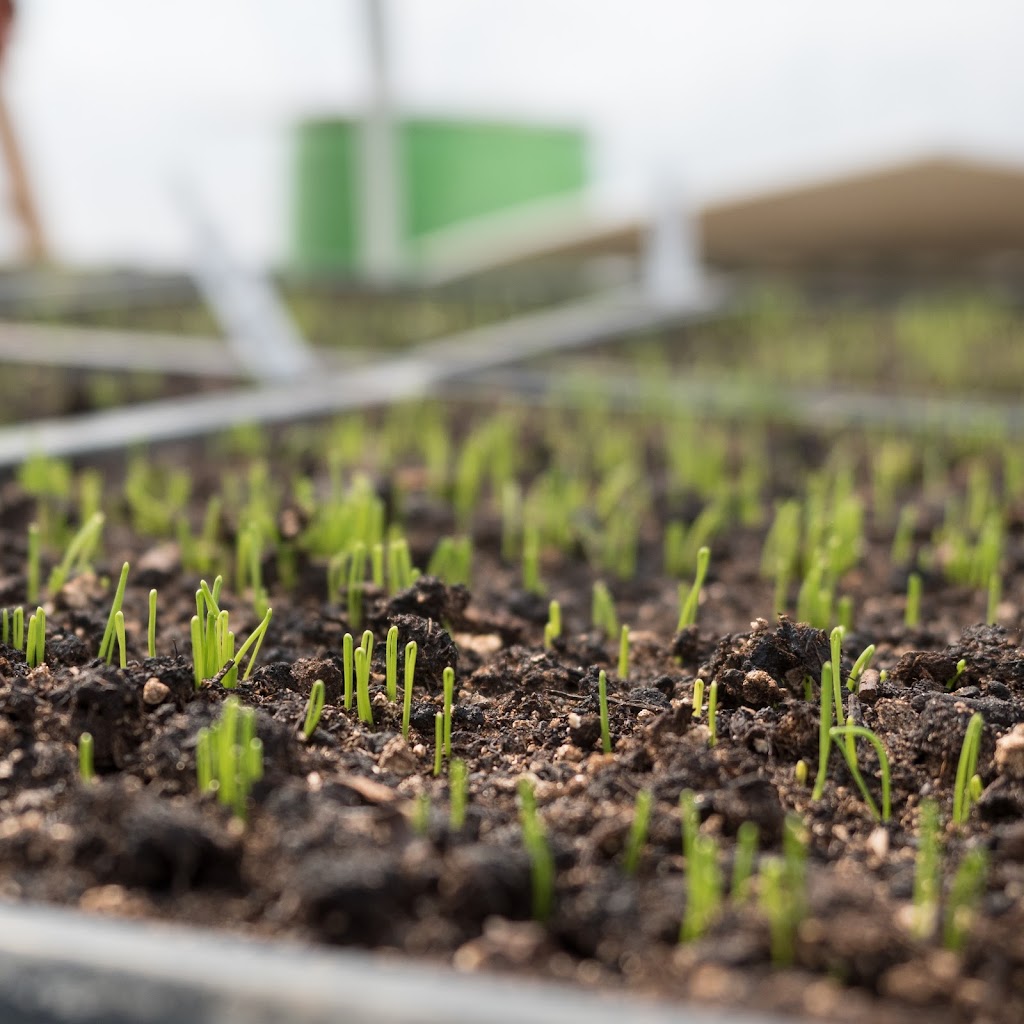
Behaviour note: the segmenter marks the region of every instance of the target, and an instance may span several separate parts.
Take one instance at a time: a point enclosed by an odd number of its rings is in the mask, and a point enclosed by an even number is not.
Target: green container
[[[579,130],[524,124],[417,119],[400,122],[397,129],[402,235],[410,260],[412,244],[426,235],[538,200],[577,195],[585,188],[587,178],[585,137]],[[294,192],[293,252],[296,265],[303,270],[357,272],[362,264],[359,215],[359,123],[349,120],[319,120],[303,123],[298,130]]]

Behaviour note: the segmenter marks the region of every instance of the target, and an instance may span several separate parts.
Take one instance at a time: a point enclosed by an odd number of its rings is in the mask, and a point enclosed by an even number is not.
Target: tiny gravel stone
[[[995,764],[1000,774],[1016,780],[1024,780],[1024,722],[1015,726],[1011,732],[996,741]]]
[[[150,677],[144,685],[143,692],[143,701],[148,706],[156,706],[167,700],[171,693],[170,688],[159,679],[155,677]]]

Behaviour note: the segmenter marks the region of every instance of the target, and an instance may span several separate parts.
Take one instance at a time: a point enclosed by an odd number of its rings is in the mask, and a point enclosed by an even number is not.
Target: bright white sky
[[[411,110],[582,123],[591,133],[596,204],[600,210],[644,207],[651,182],[668,168],[696,198],[718,195],[922,152],[954,151],[1024,160],[1024,4],[1016,0],[594,0],[391,0],[398,97]],[[6,87],[57,256],[73,261],[176,263],[189,251],[188,235],[174,198],[175,181],[187,179],[198,188],[237,252],[251,259],[281,261],[287,254],[288,127],[305,114],[357,110],[365,90],[360,0],[21,0],[17,47],[7,71]]]

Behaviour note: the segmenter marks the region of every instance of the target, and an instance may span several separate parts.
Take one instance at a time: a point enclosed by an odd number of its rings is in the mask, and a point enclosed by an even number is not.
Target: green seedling
[[[157,602],[158,593],[155,588],[149,592],[147,634],[147,651],[148,657],[152,659],[156,657]]]
[[[354,687],[354,639],[351,633],[345,633],[343,639],[343,669],[344,691],[344,706],[346,710],[350,709],[353,701]]]
[[[630,632],[627,624],[621,627],[618,663],[617,669],[620,680],[627,680],[629,672],[630,650]]]
[[[93,736],[88,732],[83,732],[80,736],[78,745],[79,777],[84,784],[92,784],[95,780],[94,755],[94,743]]]
[[[843,712],[843,696],[841,678],[841,648],[843,636],[843,627],[837,626],[830,632],[830,658],[833,693],[834,708],[838,726],[846,725]]]
[[[966,945],[971,926],[986,888],[988,868],[988,856],[984,847],[976,847],[965,854],[952,881],[947,903],[943,932],[943,945],[948,949],[959,953]]]
[[[451,758],[452,708],[454,692],[455,673],[453,667],[447,666],[443,671],[443,697],[444,747],[445,757]]]
[[[871,812],[876,819],[886,822],[891,818],[891,779],[888,759],[882,743],[873,731],[861,726],[847,725],[830,729],[831,738],[847,737],[848,742],[842,747],[849,769]],[[858,765],[855,746],[848,741],[858,738],[867,739],[875,749],[880,763],[882,798],[882,808],[881,813],[871,797]]]
[[[745,821],[738,827],[736,848],[734,856],[731,886],[731,898],[734,904],[743,904],[750,898],[754,866],[757,850],[759,834],[758,826],[753,821]]]
[[[403,738],[407,740],[410,727],[412,698],[414,675],[418,648],[415,641],[411,641],[406,645],[405,652],[404,685],[403,696],[402,731]]]
[[[434,768],[434,777],[441,775],[443,752],[443,723],[444,717],[442,712],[435,713],[435,745]]]
[[[986,617],[986,624],[995,625],[998,620],[998,612],[1002,594],[1002,581],[998,572],[993,572],[989,578],[987,590]]]
[[[36,668],[45,661],[46,612],[42,607],[37,607],[36,612],[30,617],[25,649],[26,659],[29,668]]]
[[[600,669],[598,683],[599,708],[602,748],[603,753],[608,754],[612,753],[612,746],[610,734],[609,715],[607,692],[607,678],[605,670]]]
[[[364,543],[358,542],[353,546],[349,562],[349,567],[347,583],[347,616],[350,627],[354,630],[358,630],[361,624],[362,616],[363,583],[365,579],[367,550]]]
[[[965,659],[961,658],[956,665],[956,670],[954,675],[946,684],[946,690],[951,691],[955,689],[959,681],[965,672],[967,664]]]
[[[82,570],[88,565],[98,545],[104,522],[104,515],[97,511],[89,516],[68,544],[61,562],[52,570],[46,588],[51,595],[56,595],[63,587],[72,571],[76,568]]]
[[[312,685],[308,701],[304,723],[302,731],[304,737],[307,741],[311,738],[319,723],[325,703],[325,685],[322,679],[317,679]]]
[[[562,629],[560,605],[557,600],[551,600],[549,604],[549,617],[544,630],[544,645],[545,649],[550,649],[553,645],[554,640],[561,636]]]
[[[425,838],[429,832],[431,809],[430,795],[426,792],[421,792],[417,797],[414,805],[412,817],[412,828],[414,833]]]
[[[975,775],[980,749],[981,736],[984,725],[983,715],[975,713],[968,722],[959,758],[954,787],[952,821],[957,828],[966,824],[972,803],[971,782]]]
[[[911,562],[913,551],[913,538],[917,520],[917,509],[910,504],[902,508],[899,516],[892,543],[890,555],[890,561],[894,567],[907,567]]]
[[[710,925],[720,906],[722,893],[722,879],[718,864],[718,845],[712,837],[699,835],[699,819],[694,794],[686,789],[680,795],[680,813],[684,855],[686,862],[686,906],[680,928],[679,942],[687,942],[700,938]]]
[[[105,630],[98,653],[98,657],[110,663],[112,659],[112,650],[115,640],[115,617],[122,607],[129,570],[129,562],[124,562]]]
[[[40,596],[40,561],[41,551],[40,528],[38,523],[32,522],[28,527],[26,578],[26,599],[31,604],[38,604]]]
[[[717,679],[711,683],[709,688],[708,705],[709,747],[714,747],[717,743],[717,718],[718,686]]]
[[[356,701],[359,720],[369,726],[373,726],[372,706],[369,692],[370,670],[370,660],[364,645],[355,648],[354,655],[354,667],[356,683]],[[370,636],[372,645],[372,633]]]
[[[933,800],[924,799],[920,806],[918,832],[918,845],[916,854],[913,893],[913,933],[918,940],[925,940],[933,934],[937,921],[941,888],[942,855],[938,804]]]
[[[9,645],[11,639],[10,632],[10,618],[7,607],[0,609],[0,641],[5,645]]]
[[[461,759],[454,759],[450,762],[448,777],[450,808],[449,824],[452,831],[460,831],[465,823],[468,800],[468,777],[465,762]]]
[[[710,559],[710,548],[702,545],[697,554],[697,564],[695,578],[687,596],[683,600],[682,595],[683,589],[680,585],[681,609],[676,631],[680,631],[696,623],[700,594],[708,570]]]
[[[638,791],[635,802],[633,818],[626,845],[623,867],[626,874],[631,876],[636,874],[639,864],[642,851],[647,839],[652,801],[653,797],[650,790],[646,789]]]
[[[806,911],[806,842],[803,825],[795,816],[791,815],[786,818],[783,833],[783,858],[769,858],[763,861],[760,878],[761,905],[769,920],[771,956],[777,966],[791,965],[795,957],[795,941],[798,929]]]
[[[693,695],[693,703],[692,718],[699,720],[702,714],[705,686],[704,680],[698,676],[694,684]]]
[[[531,862],[532,913],[535,920],[543,922],[549,918],[554,904],[555,880],[555,863],[537,809],[533,786],[528,778],[520,778],[518,785],[520,804],[520,819],[524,843]]]
[[[389,629],[386,637],[385,660],[385,687],[388,700],[393,703],[397,702],[398,651],[398,625],[392,625]]]
[[[807,762],[801,758],[796,763],[794,771],[794,777],[797,784],[801,786],[806,786],[809,775],[809,770]]]
[[[14,646],[17,650],[24,651],[25,647],[25,632],[24,611],[23,607],[19,606],[14,609],[12,627]]]
[[[832,706],[832,667],[830,662],[826,662],[822,667],[821,674],[820,697],[819,744],[819,763],[811,798],[816,801],[822,799],[827,773],[827,768],[832,739],[830,731],[833,723]]]
[[[597,581],[593,584],[592,599],[592,622],[593,628],[603,631],[607,636],[609,640],[613,640],[619,636],[620,627],[612,596],[606,584],[601,581]]]
[[[238,818],[245,820],[247,813],[248,797],[254,783],[260,780],[263,774],[263,744],[255,735],[255,710],[250,708],[242,709],[236,697],[229,697],[223,703],[219,720],[210,727],[201,729],[197,735],[196,748],[197,783],[201,793],[216,792],[219,802],[229,807]]]
[[[268,608],[261,622],[237,652],[234,647],[235,635],[228,627],[228,612],[218,609],[217,601],[222,577],[218,577],[212,591],[203,581],[197,595],[197,615],[192,617],[190,630],[193,654],[195,683],[197,690],[207,678],[222,682],[224,689],[237,687],[239,667],[248,654],[248,659],[243,679],[248,679],[253,669],[272,617],[272,609]]]
[[[849,676],[847,686],[849,690],[856,691],[859,678],[869,666],[876,649],[874,644],[867,646],[854,663]]]
[[[540,572],[540,551],[541,547],[540,532],[537,527],[531,525],[524,530],[522,560],[522,576],[523,586],[526,591],[533,594],[543,595],[545,591]]]
[[[123,611],[119,610],[115,616],[115,631],[116,645],[119,656],[119,667],[124,670],[127,666],[127,659],[125,625]],[[114,645],[111,646],[107,659],[107,663],[110,664],[112,660]]]
[[[836,607],[836,615],[839,621],[840,627],[846,631],[851,631],[854,625],[853,616],[853,599],[848,595],[844,595],[838,599]]]
[[[907,628],[916,628],[920,623],[920,610],[922,587],[921,576],[917,573],[910,573],[908,579],[904,621]]]

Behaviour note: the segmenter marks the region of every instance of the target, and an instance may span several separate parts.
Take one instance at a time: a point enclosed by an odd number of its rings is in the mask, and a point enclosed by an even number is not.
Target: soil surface
[[[475,518],[472,586],[448,586],[428,575],[394,594],[366,582],[359,590],[363,625],[374,631],[371,727],[342,705],[342,637],[350,628],[344,596],[326,600],[327,563],[297,550],[286,587],[269,553],[264,568],[274,617],[253,673],[232,692],[209,680],[195,689],[188,631],[200,574],[183,566],[179,547],[134,525],[118,489],[125,467],[113,459],[104,466],[109,523],[95,567],[44,598],[48,621],[45,662],[31,670],[22,651],[0,645],[0,895],[7,900],[41,900],[124,917],[150,917],[444,960],[462,970],[497,969],[836,1021],[1019,1022],[1024,1011],[1024,766],[995,747],[1024,717],[1024,662],[1017,642],[1020,611],[1011,573],[1024,555],[1022,509],[1008,505],[1007,580],[998,625],[984,626],[985,594],[926,574],[924,626],[903,625],[907,572],[890,565],[891,528],[869,520],[862,555],[842,581],[858,612],[843,642],[843,682],[864,645],[877,644],[875,659],[846,712],[878,735],[892,768],[892,820],[876,822],[836,748],[822,797],[811,799],[819,747],[819,685],[830,637],[819,629],[771,614],[773,585],[758,572],[769,516],[718,532],[696,626],[677,633],[678,583],[657,568],[661,529],[670,514],[696,520],[701,500],[656,493],[633,579],[610,582],[619,616],[632,629],[629,671],[619,678],[618,644],[590,626],[591,585],[600,576],[578,553],[543,552],[544,597],[523,589],[520,571],[500,558],[500,525],[490,504]],[[932,796],[948,824],[961,745],[972,713],[985,717],[977,770],[984,788],[961,828],[943,824],[941,919],[956,868],[969,849],[988,852],[988,876],[959,950],[914,929],[913,905],[920,799]],[[806,909],[787,965],[773,958],[769,923],[757,897],[730,898],[737,830],[747,821],[759,827],[759,857],[781,853],[787,815],[798,815],[807,849]],[[233,694],[255,711],[265,762],[242,821],[196,785],[196,738]],[[687,894],[678,800],[693,791],[704,835],[717,839],[725,896],[702,938],[678,942]],[[0,606],[26,603],[26,526],[61,501],[31,496],[12,478],[0,495]],[[383,495],[401,472],[401,514],[415,564],[424,566],[439,537],[453,533],[452,506],[405,467],[376,482]],[[517,784],[530,778],[555,864],[555,901],[547,921],[533,921],[531,865],[520,824]],[[765,434],[774,474],[762,497],[766,513],[799,475],[825,464],[831,441],[780,430]],[[451,752],[467,766],[469,800],[465,824],[451,827],[447,765],[434,775],[434,726],[448,665],[457,671]],[[401,736],[401,710],[384,693],[384,637],[391,624],[419,646],[409,738]],[[200,523],[206,496],[238,459],[210,446],[166,450],[160,458],[195,472],[190,519]],[[125,669],[96,658],[120,565],[132,563],[124,607],[129,651]],[[916,540],[923,547],[951,491],[925,493],[912,474],[897,502],[920,501]],[[643,789],[653,794],[649,831],[634,875],[623,867],[635,800]],[[259,621],[250,594],[232,592],[229,577],[221,599],[241,640]],[[327,705],[308,743],[300,734],[309,692],[317,678],[326,683]],[[694,682],[718,682],[714,746],[706,710],[694,717]],[[77,743],[83,731],[94,736],[96,782],[79,780]],[[159,590],[157,658],[145,658],[147,594]],[[599,670],[607,671],[612,753],[601,752]],[[879,761],[868,742],[859,742],[860,769],[879,803]],[[563,633],[548,649],[543,644],[549,597],[561,601]],[[303,512],[284,497],[277,512],[282,536],[296,535]],[[219,535],[226,552],[234,551],[238,520],[225,505]],[[297,456],[281,444],[269,478],[287,480]],[[530,441],[527,469],[543,467],[544,449]],[[60,552],[45,553],[43,580]],[[959,487],[955,459],[946,487]]]

